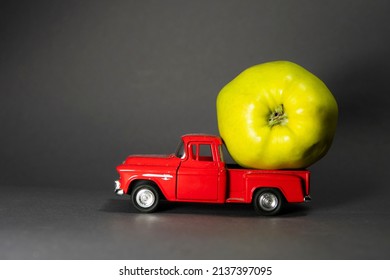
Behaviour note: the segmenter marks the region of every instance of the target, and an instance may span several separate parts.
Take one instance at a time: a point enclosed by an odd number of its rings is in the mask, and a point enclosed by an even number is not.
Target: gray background
[[[390,211],[388,207],[390,188],[387,178],[389,147],[388,122],[389,118],[390,28],[390,2],[362,0],[312,1],[239,1],[1,1],[0,13],[0,259],[311,259],[390,259]],[[223,205],[164,204],[160,212],[148,215],[137,214],[128,199],[113,195],[113,182],[117,177],[115,166],[131,153],[170,153],[175,149],[180,135],[191,132],[217,133],[215,99],[220,89],[242,70],[254,64],[281,59],[296,62],[320,77],[329,87],[338,101],[340,113],[339,125],[333,146],[327,156],[312,166],[312,204],[292,207],[283,216],[268,218],[256,216],[250,205]]]

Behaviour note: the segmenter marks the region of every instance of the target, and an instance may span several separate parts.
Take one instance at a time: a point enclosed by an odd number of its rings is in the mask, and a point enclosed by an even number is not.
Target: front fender
[[[127,194],[131,194],[132,188],[137,182],[141,181],[145,181],[152,182],[156,185],[167,200],[175,200],[176,190],[176,178],[175,174],[163,173],[145,173],[129,176],[126,181],[124,191]]]

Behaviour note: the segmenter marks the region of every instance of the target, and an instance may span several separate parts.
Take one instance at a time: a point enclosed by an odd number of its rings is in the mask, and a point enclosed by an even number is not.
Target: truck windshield
[[[175,156],[179,158],[183,158],[185,155],[184,146],[184,142],[181,140],[178,146],[176,151]]]

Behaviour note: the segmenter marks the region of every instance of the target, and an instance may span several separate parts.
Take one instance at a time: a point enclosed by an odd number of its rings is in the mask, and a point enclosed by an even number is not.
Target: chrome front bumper
[[[116,180],[115,183],[115,194],[119,195],[123,195],[124,193],[123,189],[120,188],[120,184],[119,180]]]

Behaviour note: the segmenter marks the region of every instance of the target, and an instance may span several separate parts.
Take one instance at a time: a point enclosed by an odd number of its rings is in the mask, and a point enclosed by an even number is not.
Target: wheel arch
[[[146,179],[135,179],[131,181],[127,190],[127,194],[131,195],[135,187],[143,184],[148,185],[152,187],[157,191],[161,198],[162,199],[166,199],[165,196],[161,190],[161,189],[157,183],[155,181]]]
[[[250,203],[253,203],[255,198],[257,194],[258,193],[260,192],[268,189],[279,192],[280,193],[283,200],[283,202],[288,202],[285,195],[283,191],[280,187],[274,186],[259,186],[254,188],[253,188],[251,192]]]

